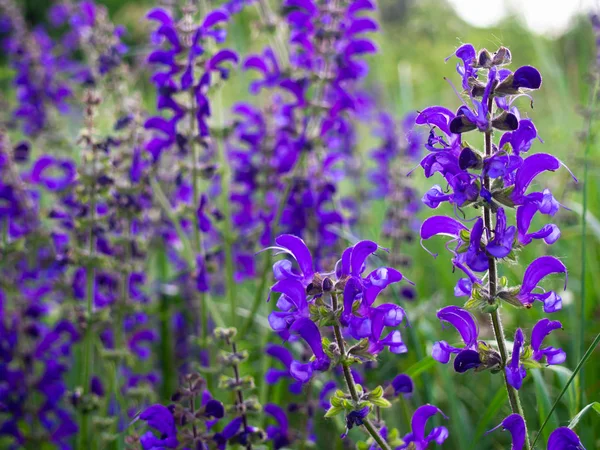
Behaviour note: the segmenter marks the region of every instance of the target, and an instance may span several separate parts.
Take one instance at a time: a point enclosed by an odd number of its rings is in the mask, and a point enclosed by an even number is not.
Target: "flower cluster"
[[[354,1],[343,4],[307,0],[284,2],[285,22],[290,27],[289,54],[280,50],[281,46],[269,46],[259,55],[252,55],[244,60],[243,69],[257,73],[259,77],[250,84],[250,92],[254,94],[269,92],[272,100],[267,108],[262,109],[248,103],[237,104],[233,109],[240,119],[230,141],[236,187],[230,199],[236,207],[233,216],[235,225],[241,233],[258,235],[263,246],[270,245],[279,230],[303,237],[313,250],[318,264],[337,253],[338,234],[334,230],[348,225],[351,221],[352,203],[337,200],[339,180],[351,170],[356,144],[354,123],[359,119],[360,97],[357,84],[367,74],[367,66],[362,57],[376,51],[374,43],[363,34],[378,30],[376,22],[362,13],[375,9],[375,4],[369,1]]]
[[[520,328],[516,330],[512,354],[509,358],[498,309],[504,303],[520,308],[532,308],[534,301],[540,301],[546,314],[562,309],[561,297],[553,290],[539,292],[542,279],[553,273],[567,274],[567,267],[554,256],[542,256],[532,261],[525,271],[521,285],[510,286],[507,278],[498,276],[498,262],[517,259],[519,251],[535,239],[540,239],[550,246],[561,236],[557,225],[549,224],[536,231],[529,231],[535,215],[555,215],[561,206],[549,189],[535,191],[528,189],[542,172],[558,170],[562,165],[559,159],[548,153],[527,154],[538,134],[532,120],[522,117],[514,101],[523,96],[531,98],[530,92],[541,87],[542,77],[535,67],[523,66],[513,72],[505,67],[511,62],[511,52],[502,46],[493,55],[485,49],[477,52],[471,44],[464,44],[454,54],[462,61],[456,64],[466,99],[456,112],[440,106],[426,108],[418,114],[415,123],[431,127],[426,147],[429,152],[419,163],[428,178],[438,173],[447,180],[447,188],[436,185],[425,194],[422,201],[432,209],[446,202],[465,217],[465,208],[472,207],[483,210],[482,216],[467,220],[473,223],[470,227],[453,216],[433,216],[424,221],[420,234],[422,241],[440,235],[450,237],[446,247],[452,254],[452,264],[466,275],[456,283],[454,295],[470,297],[463,307],[449,306],[441,309],[437,315],[440,320],[456,327],[466,347],[457,348],[444,341],[436,342],[433,348],[433,358],[445,364],[455,353],[454,368],[458,373],[473,369],[503,371],[513,413],[523,414],[516,390],[520,389],[528,368],[541,368],[544,364],[561,364],[566,358],[564,351],[553,347],[543,347],[543,340],[551,331],[562,328],[561,322],[544,318],[533,327],[529,346],[524,347],[524,334]],[[497,351],[480,339],[475,317],[469,310],[490,313],[498,347]],[[484,134],[483,150],[463,139],[463,134],[474,130]],[[516,225],[509,225],[510,210],[515,210]],[[493,137],[499,132],[503,133],[496,143]]]
[[[402,273],[390,267],[379,267],[366,274],[367,259],[380,248],[374,241],[361,241],[345,250],[331,272],[316,272],[312,254],[302,239],[293,235],[279,235],[275,241],[277,245],[268,249],[292,256],[298,267],[286,259],[278,261],[272,266],[276,282],[271,288],[271,294],[279,294],[277,309],[268,316],[272,328],[283,339],[290,342],[302,342],[309,350],[298,360],[283,347],[270,347],[268,351],[283,363],[286,369],[268,372],[267,379],[271,384],[286,376],[298,381],[290,388],[297,393],[303,384],[313,383],[317,374],[341,367],[349,393],[338,389],[331,398],[325,417],[331,417],[343,412],[346,414],[346,432],[356,426],[364,426],[373,439],[373,445],[388,449],[390,444],[402,448],[411,445],[424,449],[431,440],[441,444],[449,434],[444,427],[434,428],[427,437],[424,433],[424,426],[428,418],[441,411],[434,406],[426,405],[417,410],[413,418],[413,431],[397,442],[397,436],[389,437],[383,423],[372,424],[368,417],[372,410],[392,406],[387,398],[412,391],[412,380],[405,375],[397,376],[386,391],[380,386],[368,392],[357,380],[361,378],[349,368],[354,364],[373,362],[386,347],[391,353],[400,354],[408,351],[397,328],[406,318],[404,308],[391,303],[379,303],[377,298],[389,285],[404,280]],[[323,389],[329,391],[333,387],[327,384]]]

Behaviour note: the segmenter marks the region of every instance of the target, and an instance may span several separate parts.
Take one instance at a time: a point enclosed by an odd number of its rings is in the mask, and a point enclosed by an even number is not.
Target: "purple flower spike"
[[[548,441],[548,445],[547,450],[585,450],[585,449],[579,438],[576,433],[567,427],[560,427],[555,430],[551,433]]]
[[[510,432],[512,440],[511,450],[522,450],[524,446],[526,436],[525,435],[525,423],[523,418],[518,414],[512,414],[507,417],[498,425],[492,429],[487,432],[486,434],[496,430],[500,427]]]
[[[553,330],[562,329],[562,324],[558,321],[552,321],[547,318],[543,318],[534,325],[531,335],[531,346],[534,351],[532,358],[537,361],[541,361],[545,356],[547,363],[551,365],[563,363],[566,359],[566,353],[560,348],[549,347],[541,348],[542,342]]]
[[[513,387],[518,390],[522,387],[522,382],[526,375],[526,370],[520,362],[520,355],[524,340],[523,331],[519,328],[515,334],[512,354],[510,363],[505,368],[507,382]]]
[[[544,312],[551,313],[562,309],[562,299],[554,291],[550,291],[542,293],[533,293],[533,291],[541,280],[550,274],[555,273],[565,273],[565,282],[564,287],[566,290],[567,280],[567,267],[558,259],[551,256],[543,256],[533,261],[526,269],[520,291],[516,296],[525,306],[529,306],[536,300],[544,302]]]

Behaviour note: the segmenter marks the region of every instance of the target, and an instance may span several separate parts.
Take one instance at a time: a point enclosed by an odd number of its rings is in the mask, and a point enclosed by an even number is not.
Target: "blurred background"
[[[589,145],[589,195],[587,235],[581,235],[582,194],[581,184],[574,184],[566,169],[540,178],[540,183],[551,183],[555,197],[569,209],[562,209],[554,220],[562,229],[562,238],[551,249],[540,244],[532,245],[522,254],[519,265],[502,267],[502,272],[515,284],[519,282],[526,264],[545,251],[560,257],[570,270],[563,310],[551,317],[564,323],[565,332],[553,334],[554,344],[566,348],[569,358],[565,366],[532,373],[521,392],[531,429],[537,430],[582,355],[577,340],[583,327],[586,349],[600,330],[599,286],[600,262],[600,152],[594,140],[597,124],[597,112],[589,110],[594,73],[598,72],[596,39],[590,18],[597,4],[592,0],[578,1],[511,0],[499,1],[459,0],[380,0],[377,15],[383,31],[376,36],[381,51],[369,59],[368,90],[375,92],[386,109],[397,117],[436,104],[455,110],[461,103],[444,77],[457,81],[454,61],[443,62],[462,43],[471,43],[477,48],[487,48],[492,52],[502,45],[511,49],[514,67],[533,64],[543,75],[543,88],[535,94],[534,108],[530,110],[527,97],[518,101],[522,112],[534,120],[543,143],[535,142],[533,151],[556,154],[580,179],[583,175],[585,146]],[[392,376],[402,371],[414,376],[417,383],[416,403],[431,402],[449,414],[450,439],[444,448],[505,448],[509,438],[498,433],[488,436],[483,435],[509,413],[501,378],[472,373],[459,374],[426,358],[432,342],[441,338],[443,334],[433,311],[455,301],[451,291],[458,276],[453,274],[448,257],[431,258],[417,243],[399,250],[411,256],[415,264],[405,273],[417,285],[418,299],[407,307],[412,326],[405,333],[409,340],[409,354],[400,356],[385,354],[377,377],[386,373]],[[571,386],[544,431],[545,438],[555,427],[566,425],[586,404],[600,399],[600,358],[592,357],[582,372],[584,376]],[[129,59],[144,58],[147,53],[148,25],[144,14],[155,2],[148,0],[104,0],[114,23],[125,25],[129,33],[125,39],[130,46]],[[245,54],[263,48],[264,42],[253,38],[254,8],[237,15],[229,39],[233,47]],[[375,202],[368,214],[370,220],[355,232],[361,238],[375,240],[385,245],[381,232],[385,209],[382,202]],[[543,315],[540,309],[518,311],[505,308],[504,319],[507,336],[511,337],[518,326],[533,323]],[[576,429],[588,449],[600,448],[600,418],[587,414]],[[236,71],[224,94],[227,105],[247,96],[248,81],[243,73]],[[51,0],[21,0],[30,23],[44,23]],[[0,60],[0,93],[9,95],[12,75],[1,55]],[[145,105],[151,110],[154,104],[153,91],[144,73],[135,85],[145,93]],[[418,191],[423,193],[434,183],[415,171],[412,177]],[[365,157],[375,144],[369,130],[362,135]],[[582,275],[582,246],[586,247],[587,271]],[[389,421],[406,424],[407,416],[390,417]],[[585,288],[585,307],[582,315],[580,309],[583,284]],[[443,244],[427,245],[433,251],[443,250]],[[547,284],[558,288],[563,280],[556,279]],[[73,130],[82,118],[73,115]],[[413,167],[405,167],[399,177],[405,176]],[[271,392],[274,401],[285,392]],[[432,213],[421,209],[421,220]],[[482,335],[491,337],[490,330],[482,329]],[[348,182],[344,189],[351,191],[355,187]]]

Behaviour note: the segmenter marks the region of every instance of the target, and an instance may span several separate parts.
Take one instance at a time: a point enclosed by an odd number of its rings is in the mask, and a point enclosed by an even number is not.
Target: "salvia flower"
[[[560,321],[552,321],[544,317],[536,323],[532,329],[530,347],[524,347],[524,336],[522,331],[519,327],[515,333],[512,355],[510,361],[505,368],[508,382],[516,389],[520,389],[526,374],[525,364],[531,367],[540,367],[543,360],[549,365],[562,364],[566,359],[566,354],[562,349],[553,347],[542,347],[544,339],[554,330],[563,328]]]
[[[408,449],[413,448],[417,450],[423,450],[427,448],[432,441],[441,446],[448,436],[448,431],[446,427],[442,426],[434,427],[426,436],[425,428],[429,419],[438,413],[447,419],[443,412],[438,408],[432,405],[427,404],[419,407],[414,413],[411,420],[411,432],[407,434],[403,437],[404,443],[396,449]]]
[[[547,447],[548,450],[585,450],[585,449],[576,433],[567,427],[561,427],[556,429],[550,434]],[[508,430],[511,435],[512,441],[511,450],[523,450],[525,444],[526,432],[525,423],[523,417],[518,414],[511,414],[502,421],[499,425],[488,431],[488,433],[494,431],[500,427],[504,430]]]

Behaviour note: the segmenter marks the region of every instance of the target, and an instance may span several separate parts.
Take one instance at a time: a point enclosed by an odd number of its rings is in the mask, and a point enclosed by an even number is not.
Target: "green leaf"
[[[484,434],[490,426],[489,425],[493,419],[497,416],[499,411],[507,403],[507,392],[505,387],[503,384],[498,390],[484,412],[479,418],[473,441],[472,449],[480,448],[479,444],[479,440]]]
[[[379,386],[369,392],[368,395],[370,399],[375,399],[379,398],[383,396],[383,389],[381,385]]]
[[[420,374],[434,367],[438,363],[431,356],[427,356],[415,364],[408,368],[405,372],[405,374],[411,377],[416,377]]]
[[[571,376],[556,400],[555,401],[540,428],[535,438],[532,443],[532,448],[534,448],[535,444],[539,438],[540,435],[546,425],[559,402],[567,390],[574,379],[585,363],[589,358],[600,341],[600,332],[594,340],[583,356],[577,365]]]
[[[382,397],[379,398],[373,399],[372,398],[371,402],[373,405],[378,406],[382,408],[388,408],[392,406],[390,402],[386,399]]]
[[[324,417],[327,418],[333,417],[340,413],[344,411],[344,408],[339,406],[333,406],[329,408]]]
[[[584,407],[571,421],[568,426],[571,429],[575,428],[578,424],[578,423],[588,410],[592,409],[598,413],[599,415],[600,413],[600,402],[593,402]]]
[[[330,399],[330,402],[331,406],[336,407],[342,407],[342,399],[336,396],[332,396]]]
[[[551,408],[550,401],[550,395],[546,383],[540,370],[532,370],[530,373],[532,374],[535,387],[537,402],[537,408],[540,422],[543,422],[544,417],[549,416],[552,422],[552,429],[555,429],[559,427],[558,419],[549,412]],[[546,441],[547,440],[551,430],[549,430],[543,434]]]

